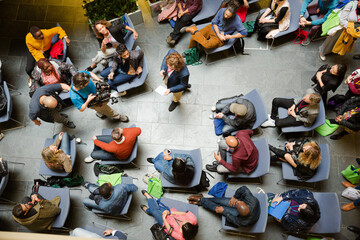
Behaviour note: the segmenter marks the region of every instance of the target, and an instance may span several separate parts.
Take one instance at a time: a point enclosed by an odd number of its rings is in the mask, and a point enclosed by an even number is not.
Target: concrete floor
[[[318,56],[318,48],[322,41],[315,42],[306,47],[293,44],[293,35],[272,50],[268,50],[266,42],[257,42],[256,36],[246,39],[246,48],[249,56],[238,55],[234,57],[232,52],[217,55],[212,60],[223,59],[210,65],[189,66],[191,90],[185,93],[178,108],[170,114],[167,109],[171,101],[171,96],[165,97],[150,91],[163,83],[158,74],[161,62],[169,49],[164,41],[171,29],[168,24],[158,24],[155,18],[153,23],[136,25],[139,36],[136,44],[144,50],[150,70],[145,87],[132,91],[118,103],[112,106],[118,111],[129,116],[130,122],[126,124],[118,124],[111,121],[97,119],[94,111],[88,110],[81,113],[73,107],[66,108],[64,112],[68,114],[78,127],[72,130],[67,129],[58,124],[43,123],[39,128],[27,118],[29,100],[25,64],[26,60],[24,38],[30,26],[37,25],[42,28],[50,28],[59,22],[69,35],[71,42],[68,55],[78,69],[82,70],[91,64],[91,59],[98,49],[98,44],[87,24],[81,8],[81,0],[6,0],[0,3],[0,57],[2,61],[3,79],[19,88],[22,95],[13,97],[14,105],[13,117],[19,120],[26,120],[26,128],[6,132],[6,136],[0,143],[0,156],[7,160],[26,163],[23,165],[10,164],[10,181],[3,196],[14,201],[20,201],[23,196],[30,193],[33,179],[39,178],[38,171],[41,159],[40,155],[45,139],[61,131],[67,131],[72,135],[82,138],[85,144],[77,145],[77,159],[74,171],[89,181],[97,181],[93,171],[93,164],[86,164],[82,161],[92,150],[92,136],[101,133],[102,128],[124,127],[135,124],[143,129],[139,141],[139,149],[136,163],[141,166],[140,170],[129,168],[124,171],[131,176],[139,178],[133,182],[142,190],[147,186],[141,180],[145,173],[154,170],[153,166],[147,163],[146,158],[154,156],[165,148],[189,149],[200,148],[204,165],[213,161],[212,153],[217,149],[217,138],[214,133],[212,123],[209,119],[210,108],[218,99],[248,92],[257,87],[270,111],[271,101],[276,96],[292,97],[299,96],[311,85],[310,78],[323,63]],[[150,228],[154,220],[140,211],[139,204],[146,202],[139,190],[134,196],[130,211],[131,221],[110,220],[97,217],[82,206],[82,199],[88,195],[87,191],[71,191],[71,210],[66,224],[68,228],[82,227],[93,221],[127,232],[130,239],[151,239]],[[356,165],[355,158],[360,156],[360,134],[347,136],[341,140],[334,141],[316,134],[314,139],[320,143],[328,143],[331,151],[331,168],[329,180],[315,185],[315,191],[337,192],[341,204],[350,202],[341,196],[343,179],[340,172],[350,164]],[[238,239],[240,238],[219,232],[221,224],[220,218],[200,207],[198,220],[200,228],[196,239]],[[263,177],[262,188],[267,192],[281,193],[291,188],[275,184],[281,179],[281,167],[276,165],[270,167],[270,173]],[[345,229],[348,224],[360,225],[359,210],[342,213],[342,232],[333,237],[337,239],[354,239],[354,235]],[[278,223],[269,218],[265,233],[255,239],[283,239],[283,231]],[[13,231],[28,231],[13,222],[10,211],[1,211],[0,216],[0,230]],[[358,62],[353,61],[349,53],[344,56],[329,56],[326,64],[347,63],[349,73],[358,67]],[[279,132],[273,128],[261,130],[262,134],[253,138],[266,137],[272,145],[281,145],[286,139],[276,140]],[[190,35],[185,35],[175,49],[180,52],[186,50]],[[183,201],[187,199],[188,194],[166,193],[165,196]],[[228,183],[233,190],[244,184],[254,191],[257,185],[240,183]],[[219,181],[225,181],[222,176],[215,174],[215,179],[210,179],[212,186]],[[343,85],[337,90],[343,94],[347,88]],[[353,52],[358,53],[359,48],[357,43]],[[329,112],[328,116],[332,117],[335,113]],[[255,18],[256,14],[252,14],[249,19]],[[10,205],[1,208],[11,209]]]

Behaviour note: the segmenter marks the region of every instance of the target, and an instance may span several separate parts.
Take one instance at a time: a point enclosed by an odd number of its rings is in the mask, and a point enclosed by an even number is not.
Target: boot
[[[203,198],[203,195],[201,194],[197,195],[192,195],[187,198],[187,200],[192,201],[200,202],[201,198]]]
[[[342,184],[345,188],[352,187],[350,188],[355,188],[355,185],[352,184],[346,181],[343,181]]]
[[[357,207],[355,207],[353,202],[352,202],[348,204],[345,204],[340,208],[344,211],[349,211],[354,209]]]

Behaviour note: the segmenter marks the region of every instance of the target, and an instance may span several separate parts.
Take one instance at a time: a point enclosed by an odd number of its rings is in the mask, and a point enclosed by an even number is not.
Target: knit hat
[[[245,115],[247,111],[247,107],[245,105],[236,103],[232,103],[230,106],[230,111],[235,114],[240,116],[244,116]]]

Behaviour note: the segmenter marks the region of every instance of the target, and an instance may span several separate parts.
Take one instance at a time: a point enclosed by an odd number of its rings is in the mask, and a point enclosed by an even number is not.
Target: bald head
[[[45,96],[43,99],[43,104],[45,107],[53,109],[57,107],[58,103],[56,99],[52,96]]]
[[[229,147],[234,148],[236,148],[239,144],[239,143],[236,137],[234,136],[229,136],[225,138],[226,143]]]
[[[236,207],[240,215],[244,217],[248,216],[250,212],[250,210],[249,206],[246,205],[244,201],[238,201],[236,205]]]

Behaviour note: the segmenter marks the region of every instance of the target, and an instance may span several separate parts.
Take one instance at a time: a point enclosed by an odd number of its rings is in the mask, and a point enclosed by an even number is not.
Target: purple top
[[[188,10],[190,15],[198,13],[202,8],[202,0],[185,0],[187,1],[181,0],[176,0],[176,7],[178,8],[177,6],[180,2],[182,5],[182,7],[185,3],[185,8],[183,7],[184,12],[187,8]]]

